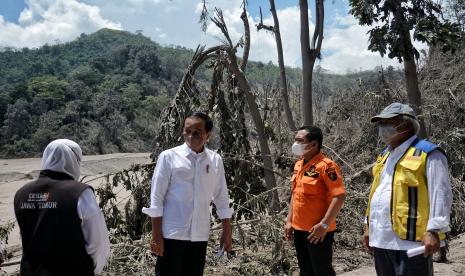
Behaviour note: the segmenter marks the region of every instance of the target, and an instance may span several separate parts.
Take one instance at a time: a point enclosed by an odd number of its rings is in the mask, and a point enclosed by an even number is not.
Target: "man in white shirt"
[[[222,221],[223,229],[220,245],[225,251],[230,251],[232,247],[232,232],[230,220],[233,211],[229,206],[229,199],[224,172],[222,157],[204,146],[212,134],[213,123],[210,117],[204,113],[194,112],[185,119],[183,130],[184,144],[164,151],[159,156],[152,180],[151,197],[151,208],[143,208],[143,212],[151,217],[152,225],[152,238],[150,245],[152,253],[157,256],[157,262],[155,268],[155,274],[164,276],[189,275],[203,275],[208,237],[210,228],[210,203],[214,202],[217,214]]]
[[[432,254],[438,250],[446,232],[450,231],[450,213],[452,202],[452,196],[448,173],[447,159],[444,153],[438,146],[427,141],[418,139],[416,134],[420,128],[413,109],[407,105],[399,103],[393,103],[387,107],[378,115],[370,120],[378,125],[380,139],[388,146],[379,157],[373,168],[373,180],[366,215],[366,229],[362,239],[363,245],[374,253],[375,267],[378,275],[382,276],[401,275],[433,275]],[[424,254],[409,258],[405,252],[416,247],[425,246]]]

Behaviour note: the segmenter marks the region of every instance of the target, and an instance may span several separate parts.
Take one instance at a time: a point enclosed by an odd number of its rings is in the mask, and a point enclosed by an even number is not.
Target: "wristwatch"
[[[320,223],[320,224],[326,231],[329,227],[329,225],[325,223],[321,222]]]

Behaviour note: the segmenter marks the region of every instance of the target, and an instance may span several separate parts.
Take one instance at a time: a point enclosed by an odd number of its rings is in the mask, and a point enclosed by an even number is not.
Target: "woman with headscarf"
[[[20,228],[23,251],[20,272],[22,276],[37,275],[51,276],[60,275],[77,275],[81,276],[94,275],[102,271],[110,252],[108,233],[103,215],[96,201],[92,187],[79,182],[80,170],[80,163],[82,159],[82,152],[78,144],[68,139],[59,139],[51,142],[44,151],[42,161],[42,168],[38,179],[25,185],[16,192],[14,202],[15,214]]]

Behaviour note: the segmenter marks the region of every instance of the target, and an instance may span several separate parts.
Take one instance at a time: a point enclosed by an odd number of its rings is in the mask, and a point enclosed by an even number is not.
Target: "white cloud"
[[[357,19],[354,17],[350,15],[344,16],[339,15],[341,14],[337,14],[332,25],[336,25],[349,26],[353,25],[358,24]]]
[[[219,30],[213,23],[209,21],[206,33],[202,32],[199,19],[202,6],[200,0],[160,0],[156,1],[142,0],[117,0],[113,1],[99,0],[83,0],[88,4],[100,7],[102,15],[106,18],[119,21],[124,29],[130,31],[142,30],[144,35],[151,37],[155,41],[163,45],[179,45],[190,48],[194,48],[199,44],[211,46],[221,43],[223,37]],[[298,6],[278,10],[284,53],[285,64],[289,66],[300,66],[300,42],[299,34],[300,18]],[[271,61],[277,64],[277,55],[275,39],[271,33],[263,30],[257,33],[256,26],[260,19],[249,16],[249,23],[251,30],[251,41],[250,60],[266,62]],[[240,18],[242,0],[217,0],[207,1],[210,18],[214,16],[213,8],[217,7],[223,10],[223,14],[231,37],[233,42],[237,42],[243,34],[243,24]],[[271,26],[273,22],[270,12],[264,11],[264,23]],[[313,23],[309,27],[313,30]]]
[[[369,28],[358,25],[351,15],[345,18],[340,18],[336,24],[327,29],[325,38],[323,44],[324,51],[323,60],[320,62],[322,67],[336,73],[346,73],[349,69],[360,70],[373,69],[373,68],[382,64],[385,65],[390,65],[397,66],[400,64],[395,60],[391,60],[387,58],[382,58],[379,54],[368,50],[368,37],[367,32]],[[336,26],[345,25],[341,27]]]
[[[371,27],[363,26],[358,25],[357,20],[351,15],[344,17],[337,17],[333,25],[327,28],[325,38],[323,42],[324,55],[320,65],[324,68],[336,73],[345,73],[349,70],[370,70],[381,65],[398,67],[402,66],[397,59],[391,59],[386,56],[383,59],[378,52],[372,52],[368,50],[368,40],[369,36],[367,33]],[[413,43],[418,50],[427,48],[427,45],[416,42]]]
[[[89,5],[73,0],[26,0],[26,7],[21,13],[18,20],[19,24],[7,22],[0,16],[0,46],[23,47],[37,47],[47,43],[52,43],[57,40],[62,41],[68,41],[75,38],[84,32],[93,32],[101,28],[105,28],[121,29],[121,25],[106,19],[100,15],[100,10],[98,7]]]
[[[300,13],[298,7],[290,7],[277,11],[280,26],[280,30],[283,47],[283,52],[285,64],[292,67],[301,66],[300,51]],[[249,16],[249,24],[251,32],[251,37],[250,60],[266,62],[272,61],[274,64],[278,64],[275,35],[270,32],[265,30],[257,31],[256,25],[259,23],[260,19]],[[232,39],[236,42],[243,34],[243,23],[240,17],[242,10],[239,4],[231,10],[224,10],[224,17],[226,22]],[[217,27],[210,23],[207,29],[207,34],[223,38]],[[264,13],[263,24],[270,26],[274,25],[271,14]],[[313,31],[314,25],[310,22],[310,30]]]
[[[283,48],[283,53],[285,64],[288,66],[294,67],[301,66],[300,41],[300,12],[298,7],[289,7],[289,8],[278,10],[277,13],[280,25],[280,31]],[[269,32],[263,30],[255,34],[255,39],[252,38],[251,58],[256,58],[265,62],[270,60],[277,65],[277,54],[275,37]],[[270,13],[269,17],[264,18],[264,24],[272,26],[273,25],[273,20]],[[310,31],[313,31],[314,25],[310,22]],[[253,24],[258,24],[258,18],[257,21]],[[311,16],[309,10],[309,16]]]
[[[201,32],[201,28],[198,22],[199,18],[199,12],[197,6],[200,1],[194,0],[115,0],[111,1],[105,0],[82,0],[83,2],[100,7],[102,16],[111,20],[118,21],[125,30],[133,32],[140,29],[144,35],[150,37],[155,41],[163,45],[178,45],[190,48],[194,48],[199,44],[205,44],[207,41],[207,36]],[[236,1],[226,1],[230,3]]]
[[[213,23],[209,23],[206,33],[202,32],[199,22],[201,7],[200,0],[39,0],[26,0],[26,8],[21,12],[17,23],[6,22],[0,15],[0,46],[27,47],[37,47],[46,43],[53,43],[57,40],[64,41],[72,40],[81,33],[90,33],[104,27],[132,31],[141,30],[144,35],[163,45],[178,45],[194,49],[198,44],[217,45],[222,35]],[[327,21],[323,43],[323,58],[320,63],[322,67],[337,73],[345,73],[349,68],[357,70],[371,69],[381,64],[399,66],[398,61],[380,57],[378,53],[367,51],[368,28],[360,26],[352,16],[339,16],[336,11],[336,16],[326,15]],[[300,42],[300,12],[297,5],[278,10],[285,64],[292,67],[301,67]],[[251,39],[250,60],[277,63],[277,53],[275,39],[272,33],[264,30],[257,32],[256,27],[260,19],[249,15],[249,22],[251,30]],[[243,34],[243,24],[240,18],[242,0],[213,0],[208,2],[211,16],[213,16],[213,4],[222,9],[232,39],[236,43]],[[264,8],[264,24],[273,25],[272,15]],[[310,17],[310,32],[315,28]],[[425,48],[424,45],[415,44],[416,47]]]

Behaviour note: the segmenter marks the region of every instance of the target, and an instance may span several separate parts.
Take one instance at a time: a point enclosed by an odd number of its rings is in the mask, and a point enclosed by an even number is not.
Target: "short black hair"
[[[190,113],[189,114],[185,119],[193,117],[198,118],[204,121],[205,123],[205,129],[207,133],[212,131],[213,127],[213,122],[210,116],[205,113],[196,111],[194,111]]]
[[[308,133],[306,135],[308,142],[315,141],[319,142],[318,143],[318,148],[321,149],[323,140],[323,135],[321,129],[318,127],[305,125],[301,127],[297,130],[306,130]]]

